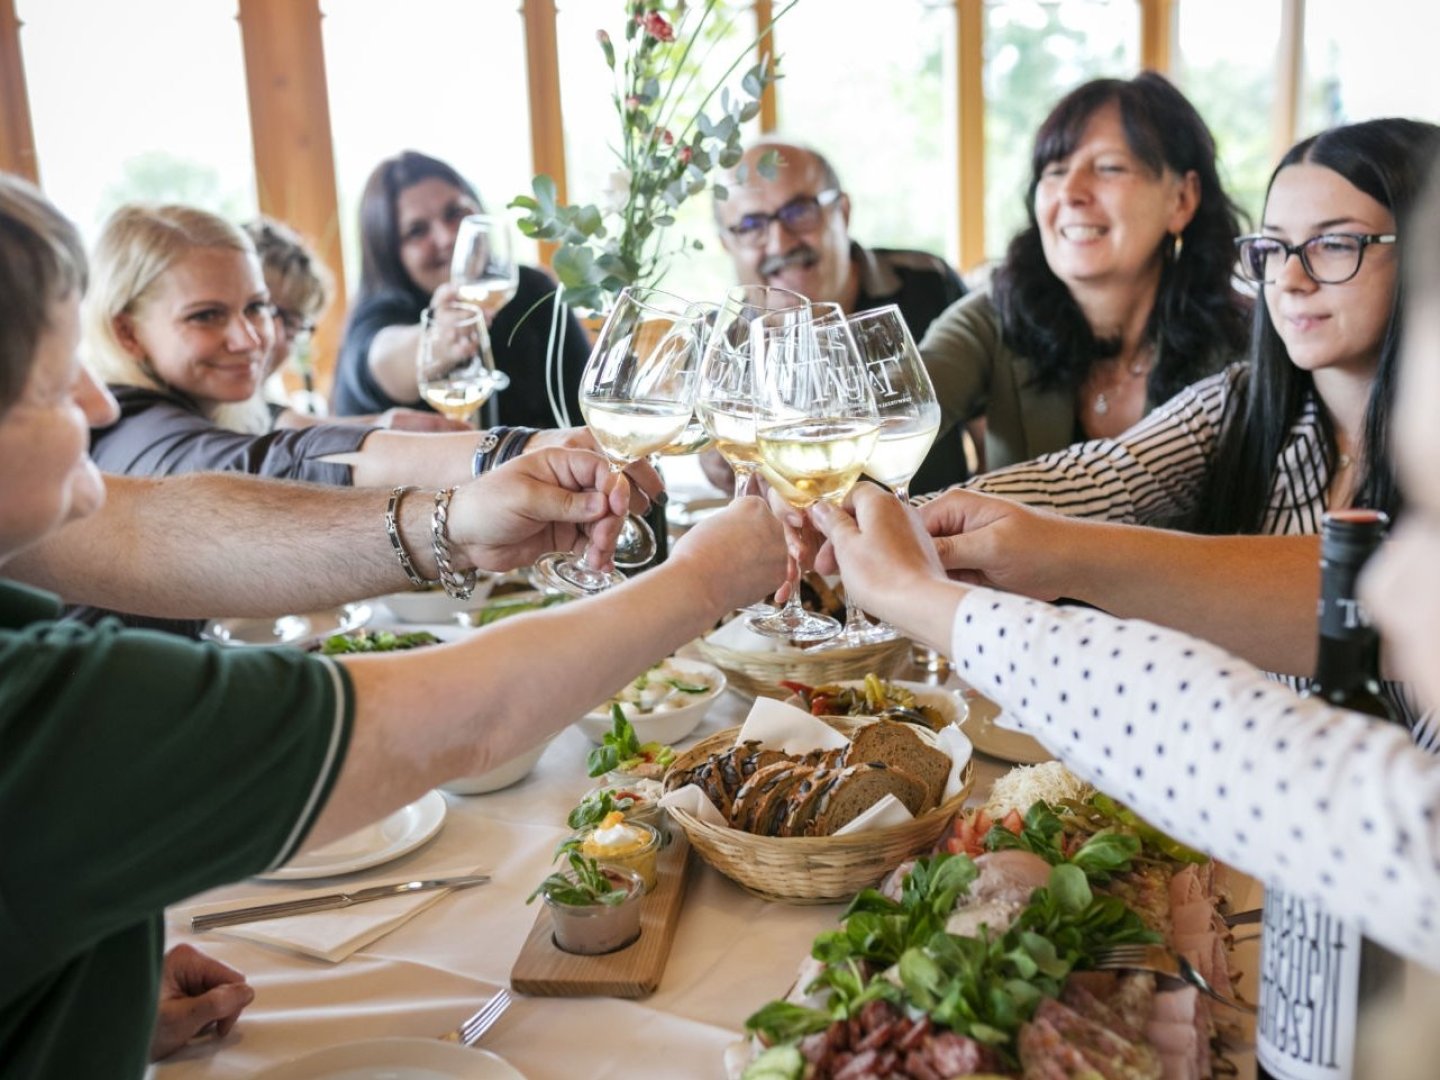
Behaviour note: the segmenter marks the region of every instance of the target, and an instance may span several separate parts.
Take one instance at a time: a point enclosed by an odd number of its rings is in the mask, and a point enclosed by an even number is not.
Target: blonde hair
[[[86,365],[104,383],[160,390],[169,389],[149,365],[123,347],[115,331],[115,321],[121,314],[133,314],[145,300],[155,283],[184,256],[198,249],[231,249],[256,258],[256,249],[243,230],[215,214],[191,206],[129,204],[121,207],[106,221],[91,262],[91,286],[82,310]],[[254,434],[269,430],[270,418],[262,403],[252,399],[248,402],[219,405],[211,419],[221,426]]]

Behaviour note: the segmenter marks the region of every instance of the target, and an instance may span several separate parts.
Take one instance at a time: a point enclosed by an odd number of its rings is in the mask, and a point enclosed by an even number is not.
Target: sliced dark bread
[[[761,767],[742,785],[734,800],[729,819],[732,827],[750,832],[761,804],[777,785],[790,777],[791,770],[796,767],[796,761],[785,756],[780,761]]]
[[[806,774],[799,785],[789,793],[785,818],[781,824],[778,835],[783,837],[804,836],[812,821],[817,803],[830,782],[838,776],[839,770],[833,768],[815,767]]]
[[[932,809],[941,802],[952,764],[950,757],[943,751],[927,742],[914,726],[897,721],[879,720],[857,730],[852,737],[851,750],[845,761],[851,765],[879,761],[898,768],[925,783],[927,794],[924,810]]]
[[[797,789],[802,786],[814,771],[812,767],[796,763],[792,767],[787,777],[777,784],[758,806],[752,822],[752,831],[758,835],[778,836],[789,811],[791,799]]]
[[[919,814],[928,795],[924,782],[897,768],[878,761],[846,766],[836,782],[822,797],[814,818],[812,835],[830,836],[866,811],[887,794],[893,794],[913,814]]]

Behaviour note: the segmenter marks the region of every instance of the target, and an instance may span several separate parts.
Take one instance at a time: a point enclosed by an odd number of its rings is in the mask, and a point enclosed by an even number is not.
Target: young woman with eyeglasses
[[[1092,441],[974,480],[971,489],[1005,497],[1003,502],[954,491],[924,514],[948,535],[958,510],[966,528],[942,540],[942,560],[968,577],[1043,598],[1071,597],[1122,615],[1149,618],[1208,637],[1272,671],[1303,677],[1314,668],[1317,537],[1324,512],[1356,505],[1383,510],[1395,520],[1402,508],[1387,447],[1401,319],[1400,252],[1407,242],[1408,218],[1429,164],[1440,149],[1440,127],[1412,120],[1384,119],[1340,127],[1305,140],[1287,154],[1272,177],[1260,232],[1238,241],[1239,269],[1260,290],[1250,359],[1185,390],[1118,438]],[[1388,688],[1424,743],[1440,745],[1440,730],[1417,719],[1396,686]],[[1133,525],[1182,529],[1200,538]]]

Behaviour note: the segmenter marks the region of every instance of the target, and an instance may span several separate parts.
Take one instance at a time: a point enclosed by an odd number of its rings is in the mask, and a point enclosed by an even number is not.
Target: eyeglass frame
[[[298,338],[308,334],[312,334],[316,328],[317,324],[315,319],[306,317],[296,311],[282,307],[272,302],[271,306],[273,313],[285,330],[286,334],[291,338]]]
[[[1297,256],[1304,272],[1316,285],[1335,285],[1347,283],[1355,278],[1363,264],[1364,252],[1372,245],[1392,245],[1398,242],[1398,234],[1365,234],[1346,232],[1329,232],[1319,234],[1297,244],[1290,244],[1278,238],[1261,234],[1252,234],[1236,238],[1234,242],[1241,275],[1244,279],[1256,284],[1272,284],[1276,282],[1252,276],[1247,260],[1243,256],[1245,246],[1260,240],[1275,244],[1283,251],[1285,256],[1280,265],[1281,270],[1292,256]],[[1359,247],[1354,270],[1347,276],[1334,280],[1324,280],[1317,276],[1310,263],[1307,249],[1311,244],[1338,237],[1359,242]],[[1276,281],[1280,272],[1277,268]]]
[[[793,209],[808,209],[807,204],[813,203],[818,222],[818,215],[838,202],[843,193],[837,186],[823,190],[813,195],[797,195],[773,212],[757,212],[742,215],[740,221],[735,224],[726,226],[727,232],[738,242],[754,246],[762,242],[772,223],[777,222],[791,232],[810,232],[810,228],[797,227],[786,220],[784,215]]]

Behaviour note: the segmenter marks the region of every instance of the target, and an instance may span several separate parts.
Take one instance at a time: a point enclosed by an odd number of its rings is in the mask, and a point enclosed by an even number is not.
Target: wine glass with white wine
[[[509,385],[509,377],[486,362],[482,349],[476,343],[485,341],[483,316],[476,311],[456,305],[442,312],[427,308],[422,314],[420,346],[417,355],[417,384],[420,397],[438,412],[450,418],[472,423],[479,410],[493,394]]]
[[[624,289],[598,337],[581,379],[580,400],[585,420],[613,473],[676,441],[691,419],[704,330],[705,308],[658,290],[635,288]],[[552,552],[537,559],[533,576],[546,587],[579,596],[603,590],[625,580],[617,570],[599,570],[571,552]],[[627,528],[650,528],[632,515],[627,520]]]
[[[940,422],[940,410],[932,383],[898,306],[889,305],[851,315],[847,321],[860,357],[868,373],[880,423],[879,436],[864,469],[865,474],[890,488],[903,503],[909,500],[909,485],[936,439]],[[871,623],[846,591],[846,621],[843,633],[825,644],[827,648],[856,646],[893,640],[901,635],[886,623]]]
[[[768,341],[754,374],[760,471],[775,492],[791,507],[803,511],[820,501],[842,502],[866,465],[879,435],[879,421],[868,377],[843,316],[784,322],[769,316],[759,327]],[[804,611],[799,602],[798,563],[785,608],[772,615],[751,618],[749,626],[757,632],[801,643],[815,643],[835,637],[843,629],[836,619]]]
[[[734,498],[744,497],[760,462],[756,436],[756,406],[752,374],[757,358],[763,354],[767,336],[751,332],[762,319],[780,323],[796,322],[810,319],[810,304],[804,296],[784,289],[754,285],[732,287],[726,294],[714,324],[708,333],[696,393],[696,417],[734,473]],[[751,614],[772,614],[777,610],[773,605],[760,601],[741,610]],[[775,340],[774,326],[769,340]]]

